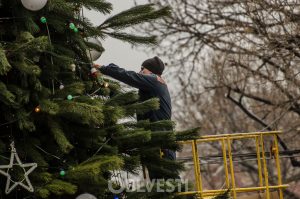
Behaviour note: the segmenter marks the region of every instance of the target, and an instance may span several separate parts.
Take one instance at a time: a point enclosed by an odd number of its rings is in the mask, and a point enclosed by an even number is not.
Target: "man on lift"
[[[107,75],[126,84],[139,89],[139,95],[141,101],[145,101],[152,98],[158,98],[160,103],[159,109],[150,111],[143,115],[138,115],[136,120],[149,120],[150,122],[154,122],[162,120],[170,120],[172,107],[171,106],[171,100],[169,92],[167,85],[161,76],[165,68],[164,64],[159,57],[156,56],[146,60],[142,63],[140,72],[128,71],[114,64],[110,64],[106,66],[95,65],[94,67],[98,68],[102,74]],[[162,149],[163,158],[174,160],[176,159],[176,152],[168,149]],[[149,175],[150,179],[160,179],[165,177],[159,176],[148,167]]]

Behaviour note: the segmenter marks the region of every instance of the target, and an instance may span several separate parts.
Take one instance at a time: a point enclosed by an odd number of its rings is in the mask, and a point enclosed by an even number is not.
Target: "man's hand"
[[[93,64],[93,67],[97,69],[101,68],[103,66],[98,64]]]
[[[97,64],[93,64],[93,65],[90,71],[93,78],[94,77],[101,76],[101,74],[99,70],[102,66],[102,65]]]

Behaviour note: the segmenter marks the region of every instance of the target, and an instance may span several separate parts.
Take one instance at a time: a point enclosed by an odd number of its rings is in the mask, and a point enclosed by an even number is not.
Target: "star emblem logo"
[[[7,177],[5,192],[7,194],[9,194],[12,190],[18,186],[18,185],[31,192],[35,191],[34,190],[34,189],[28,177],[28,176],[37,166],[37,164],[35,163],[27,163],[23,164],[20,159],[18,155],[14,146],[14,142],[12,142],[11,145],[11,150],[10,163],[7,165],[0,165],[0,174],[1,174]],[[13,166],[18,166],[22,168],[24,172],[24,177],[20,180],[16,182],[17,181],[12,180],[10,173],[11,169],[12,171]],[[26,168],[30,168],[28,170],[24,169]]]

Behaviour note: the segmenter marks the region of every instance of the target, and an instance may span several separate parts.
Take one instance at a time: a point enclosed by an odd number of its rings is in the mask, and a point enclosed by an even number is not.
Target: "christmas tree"
[[[92,62],[99,57],[104,50],[98,38],[113,37],[134,44],[150,45],[155,44],[155,37],[147,37],[126,33],[123,29],[145,22],[169,15],[170,11],[168,7],[156,9],[154,5],[140,5],[110,17],[100,25],[95,27],[81,13],[83,7],[95,10],[104,15],[112,12],[112,5],[104,0],[53,0],[49,1],[45,0],[38,1],[32,0],[0,0],[0,113],[0,182],[1,198],[74,198],[83,193],[87,192],[99,198],[113,198],[114,196],[108,189],[108,182],[116,170],[121,170],[133,173],[139,172],[140,165],[145,165],[170,178],[175,178],[183,168],[182,164],[161,158],[159,152],[160,148],[178,150],[177,140],[188,139],[194,131],[190,131],[178,133],[173,132],[173,123],[169,121],[162,121],[154,123],[147,121],[138,121],[122,122],[122,118],[134,118],[136,114],[144,113],[159,106],[157,99],[140,102],[137,94],[133,91],[124,93],[118,83],[105,78],[97,72],[91,69]],[[164,129],[161,133],[156,129]]]

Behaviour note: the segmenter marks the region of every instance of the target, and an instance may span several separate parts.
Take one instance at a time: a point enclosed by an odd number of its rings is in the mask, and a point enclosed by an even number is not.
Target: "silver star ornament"
[[[0,165],[0,174],[1,174],[7,177],[5,192],[7,194],[9,194],[14,188],[18,186],[18,185],[31,192],[35,191],[34,190],[34,189],[28,177],[28,176],[37,166],[37,164],[35,163],[27,163],[23,164],[20,159],[18,155],[14,146],[14,142],[13,141],[10,145],[11,147],[11,152],[10,161],[9,165]],[[17,181],[17,182],[11,179],[10,170],[12,170],[12,169],[14,165],[16,165],[22,168],[24,172],[24,176],[21,180]],[[25,168],[30,168],[27,170],[27,172]]]

